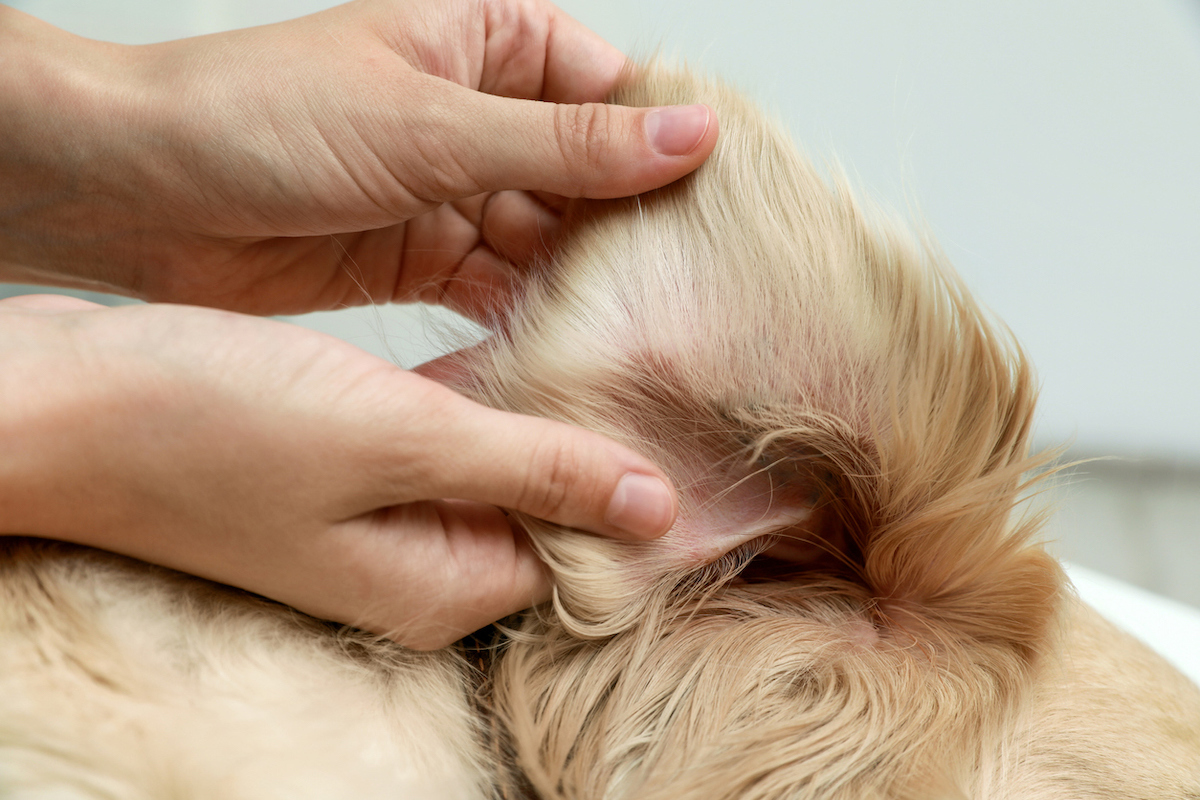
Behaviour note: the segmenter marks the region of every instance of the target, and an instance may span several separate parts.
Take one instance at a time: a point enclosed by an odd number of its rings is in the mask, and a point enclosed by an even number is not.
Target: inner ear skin
[[[761,557],[781,562],[793,570],[797,567],[818,568],[845,568],[849,557],[848,548],[849,543],[844,529],[835,515],[829,513],[823,506],[813,508],[807,520],[802,524],[779,530],[772,535],[773,542],[764,551]]]
[[[666,543],[688,565],[706,565],[739,548],[757,540],[768,539],[770,543],[761,556],[779,562],[790,569],[840,565],[846,561],[846,541],[840,521],[831,509],[824,486],[810,475],[778,460],[768,467],[761,460],[745,466],[680,482],[690,497]]]

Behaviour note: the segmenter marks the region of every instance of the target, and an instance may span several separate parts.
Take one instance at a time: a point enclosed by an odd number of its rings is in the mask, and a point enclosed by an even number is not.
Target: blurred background
[[[1196,0],[1009,0],[1003,3],[915,0],[561,0],[562,7],[632,56],[662,51],[726,78],[778,115],[816,159],[837,158],[868,194],[932,230],[979,298],[1011,326],[1036,363],[1044,387],[1036,436],[1043,445],[1070,441],[1069,458],[1116,457],[1081,466],[1045,499],[1059,508],[1048,533],[1057,551],[1071,561],[1200,607],[1200,2]],[[9,4],[80,35],[125,43],[145,43],[282,20],[333,5],[322,0],[9,0]],[[446,316],[436,311],[397,307],[338,311],[293,319],[410,366],[440,352],[426,323]],[[20,293],[21,287],[0,286],[0,294]]]

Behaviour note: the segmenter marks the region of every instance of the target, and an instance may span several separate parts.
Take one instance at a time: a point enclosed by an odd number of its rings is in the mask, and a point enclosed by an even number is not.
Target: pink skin
[[[682,567],[694,567],[714,562],[726,554],[754,540],[768,536],[777,540],[766,552],[772,558],[797,564],[812,564],[844,544],[826,516],[813,508],[812,484],[798,481],[795,475],[781,476],[777,470],[741,468],[729,473],[714,475],[698,472],[671,476],[677,485],[684,486],[692,499],[659,546],[670,553],[670,561]],[[415,368],[419,374],[453,387],[470,383],[468,350],[433,360]],[[715,463],[720,460],[696,455],[696,463]],[[659,358],[655,362],[660,369],[669,369],[669,359]]]
[[[825,552],[829,546],[823,540],[823,516],[812,509],[807,488],[782,485],[764,470],[748,473],[729,489],[697,498],[695,509],[682,513],[675,526],[664,540],[664,545],[676,549],[683,564],[694,565],[709,563],[747,543],[766,536],[778,537],[778,542],[767,551],[772,557],[797,563],[809,563]],[[704,485],[688,481],[679,481],[684,486]]]

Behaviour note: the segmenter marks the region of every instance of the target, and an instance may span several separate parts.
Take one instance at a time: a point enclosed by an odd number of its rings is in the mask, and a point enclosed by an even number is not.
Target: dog
[[[1029,453],[1036,386],[1027,357],[969,295],[935,245],[856,199],[844,177],[824,174],[800,155],[785,134],[735,91],[685,71],[653,63],[631,74],[612,100],[636,106],[705,102],[723,123],[717,151],[695,174],[635,199],[573,202],[554,261],[528,280],[515,309],[482,346],[448,357],[443,371],[456,390],[496,408],[557,419],[602,433],[654,459],[681,489],[679,522],[660,542],[616,543],[515,514],[555,578],[554,600],[450,649],[418,652],[204,581],[101,552],[29,539],[0,540],[0,794],[16,798],[435,798],[917,800],[1200,797],[1200,691],[1136,640],[1118,631],[1075,597],[1059,566],[1035,540],[1042,520],[1020,503],[1054,456]]]

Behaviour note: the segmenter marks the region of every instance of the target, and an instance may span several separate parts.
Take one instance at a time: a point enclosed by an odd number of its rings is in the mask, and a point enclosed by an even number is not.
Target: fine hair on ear
[[[492,406],[569,422],[607,435],[654,459],[681,490],[678,524],[660,541],[630,545],[518,516],[557,582],[553,604],[525,615],[496,661],[489,692],[517,765],[541,798],[959,798],[982,778],[1052,639],[1064,579],[1056,562],[1031,542],[1041,520],[1014,514],[1030,471],[1049,460],[1028,452],[1037,385],[1027,360],[1008,332],[979,309],[935,245],[856,200],[843,176],[822,176],[779,128],[729,88],[679,69],[653,64],[631,72],[612,100],[638,106],[706,102],[722,125],[717,151],[696,173],[670,186],[625,200],[575,202],[554,260],[534,275],[501,331],[458,363],[459,389]]]

